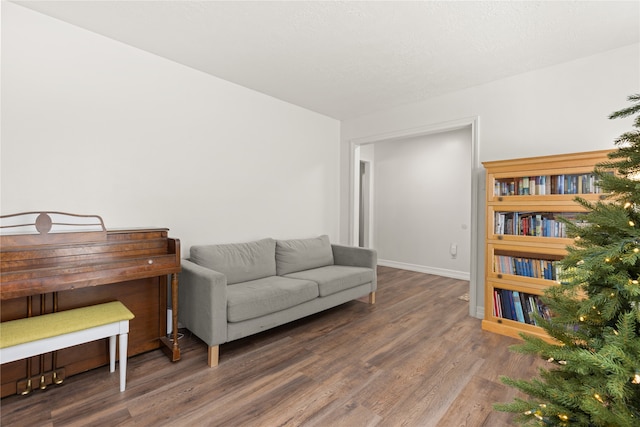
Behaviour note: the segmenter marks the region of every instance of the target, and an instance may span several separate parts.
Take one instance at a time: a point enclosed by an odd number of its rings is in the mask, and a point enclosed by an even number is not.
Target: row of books
[[[496,212],[494,220],[494,233],[498,235],[511,235],[530,236],[553,237],[566,237],[566,224],[556,218],[562,217],[574,223],[578,223],[577,217],[578,213],[541,213],[519,212]]]
[[[494,196],[523,195],[539,195],[562,194],[591,194],[600,193],[601,189],[597,184],[597,179],[593,173],[585,174],[549,175],[500,179],[495,181],[494,192]]]
[[[521,292],[495,288],[494,293],[493,315],[496,317],[534,325],[538,325],[531,313],[538,313],[543,319],[550,319],[550,313],[548,307],[541,301],[540,296]]]
[[[544,259],[526,258],[517,257],[502,255],[494,255],[494,272],[499,273],[551,280],[557,280],[561,274],[561,267],[559,261],[553,261]]]

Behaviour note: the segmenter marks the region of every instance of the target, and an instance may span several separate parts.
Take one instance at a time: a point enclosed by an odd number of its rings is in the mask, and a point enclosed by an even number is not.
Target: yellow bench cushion
[[[124,320],[132,320],[134,316],[120,301],[106,303],[37,316],[9,321],[0,323],[0,348],[4,348],[87,329]]]

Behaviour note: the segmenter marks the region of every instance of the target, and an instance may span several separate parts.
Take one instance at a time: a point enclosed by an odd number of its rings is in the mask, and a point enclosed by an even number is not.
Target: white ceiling
[[[639,42],[640,38],[640,1],[258,1],[48,1],[14,1],[29,8],[224,79],[337,119],[347,119],[395,106],[419,101],[454,91]]]

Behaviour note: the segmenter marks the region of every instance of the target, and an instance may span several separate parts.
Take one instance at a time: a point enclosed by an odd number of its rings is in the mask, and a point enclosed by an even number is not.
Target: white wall
[[[181,239],[184,254],[192,244],[242,241],[269,236],[277,238],[304,237],[325,233],[338,241],[339,223],[339,122],[335,120],[264,95],[7,2],[2,1],[2,55],[1,214],[35,210],[53,210],[102,216],[108,228],[151,226],[170,227],[170,235]]]
[[[465,279],[469,279],[470,258],[471,164],[471,128],[467,127],[458,130],[409,138],[395,141],[376,143],[374,168],[375,180],[374,209],[375,215],[374,226],[375,246],[380,264],[400,268]],[[454,259],[449,252],[451,244],[457,244],[457,254]]]
[[[434,98],[423,102],[411,104],[342,122],[341,136],[344,143],[354,139],[446,122],[474,116],[480,116],[480,161],[611,148],[613,139],[631,127],[631,120],[607,120],[608,114],[628,105],[627,96],[640,90],[640,44],[635,44],[555,66],[519,75]],[[348,144],[343,143],[343,152],[348,154]]]
[[[610,113],[628,105],[627,96],[640,91],[640,44],[635,44],[588,57],[452,93],[418,103],[403,106],[342,122],[341,131],[342,146],[341,151],[341,236],[344,241],[349,241],[350,195],[350,142],[359,139],[375,139],[377,135],[397,133],[416,128],[437,127],[441,124],[475,116],[479,116],[478,141],[478,157],[483,161],[614,148],[613,140],[622,133],[631,129],[632,118],[612,121],[606,118]],[[483,259],[477,259],[476,269],[470,275],[479,279],[472,285],[470,312],[482,315]],[[478,211],[470,213],[484,221],[484,177],[481,169],[471,171],[479,184],[474,190],[479,196]],[[484,257],[482,226],[476,231],[478,257]],[[474,295],[480,296],[474,301]]]

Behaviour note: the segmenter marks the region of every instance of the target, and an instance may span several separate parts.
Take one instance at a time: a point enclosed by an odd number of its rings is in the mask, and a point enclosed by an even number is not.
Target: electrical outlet
[[[453,243],[451,243],[450,248],[450,254],[452,258],[456,258],[457,254],[457,244]]]

